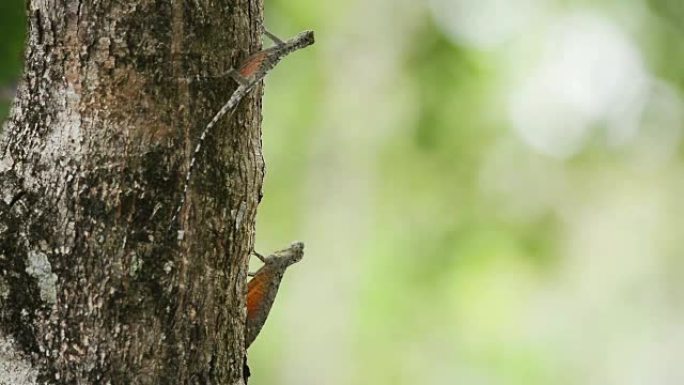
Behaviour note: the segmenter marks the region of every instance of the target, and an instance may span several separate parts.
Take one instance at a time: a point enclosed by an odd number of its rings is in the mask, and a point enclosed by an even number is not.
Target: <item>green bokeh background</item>
[[[679,362],[684,354],[684,165],[681,139],[684,129],[684,3],[678,0],[494,0],[356,1],[266,0],[266,19],[270,30],[288,36],[307,28],[316,31],[317,45],[289,57],[267,78],[264,105],[265,196],[258,214],[257,248],[265,253],[299,239],[306,242],[305,259],[289,271],[267,325],[249,352],[254,384],[445,384],[492,385],[683,384],[684,368]],[[0,84],[18,75],[22,37],[21,0],[5,0],[0,7]]]

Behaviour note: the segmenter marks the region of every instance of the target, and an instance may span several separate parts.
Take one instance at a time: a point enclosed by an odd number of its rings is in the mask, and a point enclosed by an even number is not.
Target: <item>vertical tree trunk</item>
[[[260,87],[253,91],[231,119],[222,119],[203,147],[181,217],[167,229],[182,193],[183,178],[200,132],[236,86],[224,73],[261,44],[262,0],[137,0],[115,1],[79,0],[27,0],[29,26],[24,78],[0,142],[0,383],[113,384],[240,384],[243,379],[246,268],[253,241],[255,215],[264,175],[260,139]]]

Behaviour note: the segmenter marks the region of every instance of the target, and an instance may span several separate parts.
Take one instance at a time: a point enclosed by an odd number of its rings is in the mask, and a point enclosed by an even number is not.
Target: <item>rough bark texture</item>
[[[29,25],[24,79],[0,141],[0,372],[0,383],[116,384],[242,384],[244,352],[245,284],[248,255],[252,245],[256,208],[261,195],[263,172],[260,137],[260,87],[244,100],[233,119],[221,121],[205,142],[182,215],[169,232],[167,228],[181,193],[183,176],[199,132],[235,88],[233,81],[222,74],[261,46],[262,0],[137,0],[115,1],[81,0],[28,0]]]

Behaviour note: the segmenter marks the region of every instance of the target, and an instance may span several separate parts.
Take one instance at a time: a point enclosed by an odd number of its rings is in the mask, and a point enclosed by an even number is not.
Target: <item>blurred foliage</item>
[[[684,351],[684,264],[681,237],[684,186],[681,138],[684,133],[684,3],[677,0],[554,0],[463,0],[314,2],[306,0],[267,0],[265,21],[271,30],[286,36],[311,27],[316,33],[317,45],[287,58],[266,80],[263,133],[267,173],[258,219],[257,249],[266,253],[299,238],[307,243],[305,259],[288,273],[269,321],[249,352],[254,383],[289,384],[619,384],[681,384],[684,372],[677,360]],[[3,9],[0,82],[16,77],[21,41],[21,18]]]
[[[24,6],[23,1],[5,1],[0,4],[0,36],[2,36],[2,44],[0,44],[0,82],[4,84],[15,79],[21,69],[23,47],[25,30],[24,25]]]
[[[677,0],[649,0],[649,5],[654,12],[661,17],[668,20],[674,28],[684,29],[684,3]]]
[[[19,0],[3,0],[0,5],[0,88],[11,88],[18,78],[21,71],[23,46],[24,42],[25,26],[25,15],[24,2]],[[6,118],[8,111],[9,101],[0,99],[0,123]]]

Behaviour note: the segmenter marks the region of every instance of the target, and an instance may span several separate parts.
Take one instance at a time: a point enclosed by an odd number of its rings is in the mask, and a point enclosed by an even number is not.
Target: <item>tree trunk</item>
[[[246,273],[254,236],[254,219],[261,192],[263,169],[260,138],[260,86],[244,100],[234,117],[222,119],[205,141],[180,217],[168,228],[182,194],[184,176],[200,132],[237,85],[224,73],[261,46],[262,0],[185,0],[163,1],[27,0],[29,26],[24,77],[0,142],[0,384],[238,384],[243,383]]]

